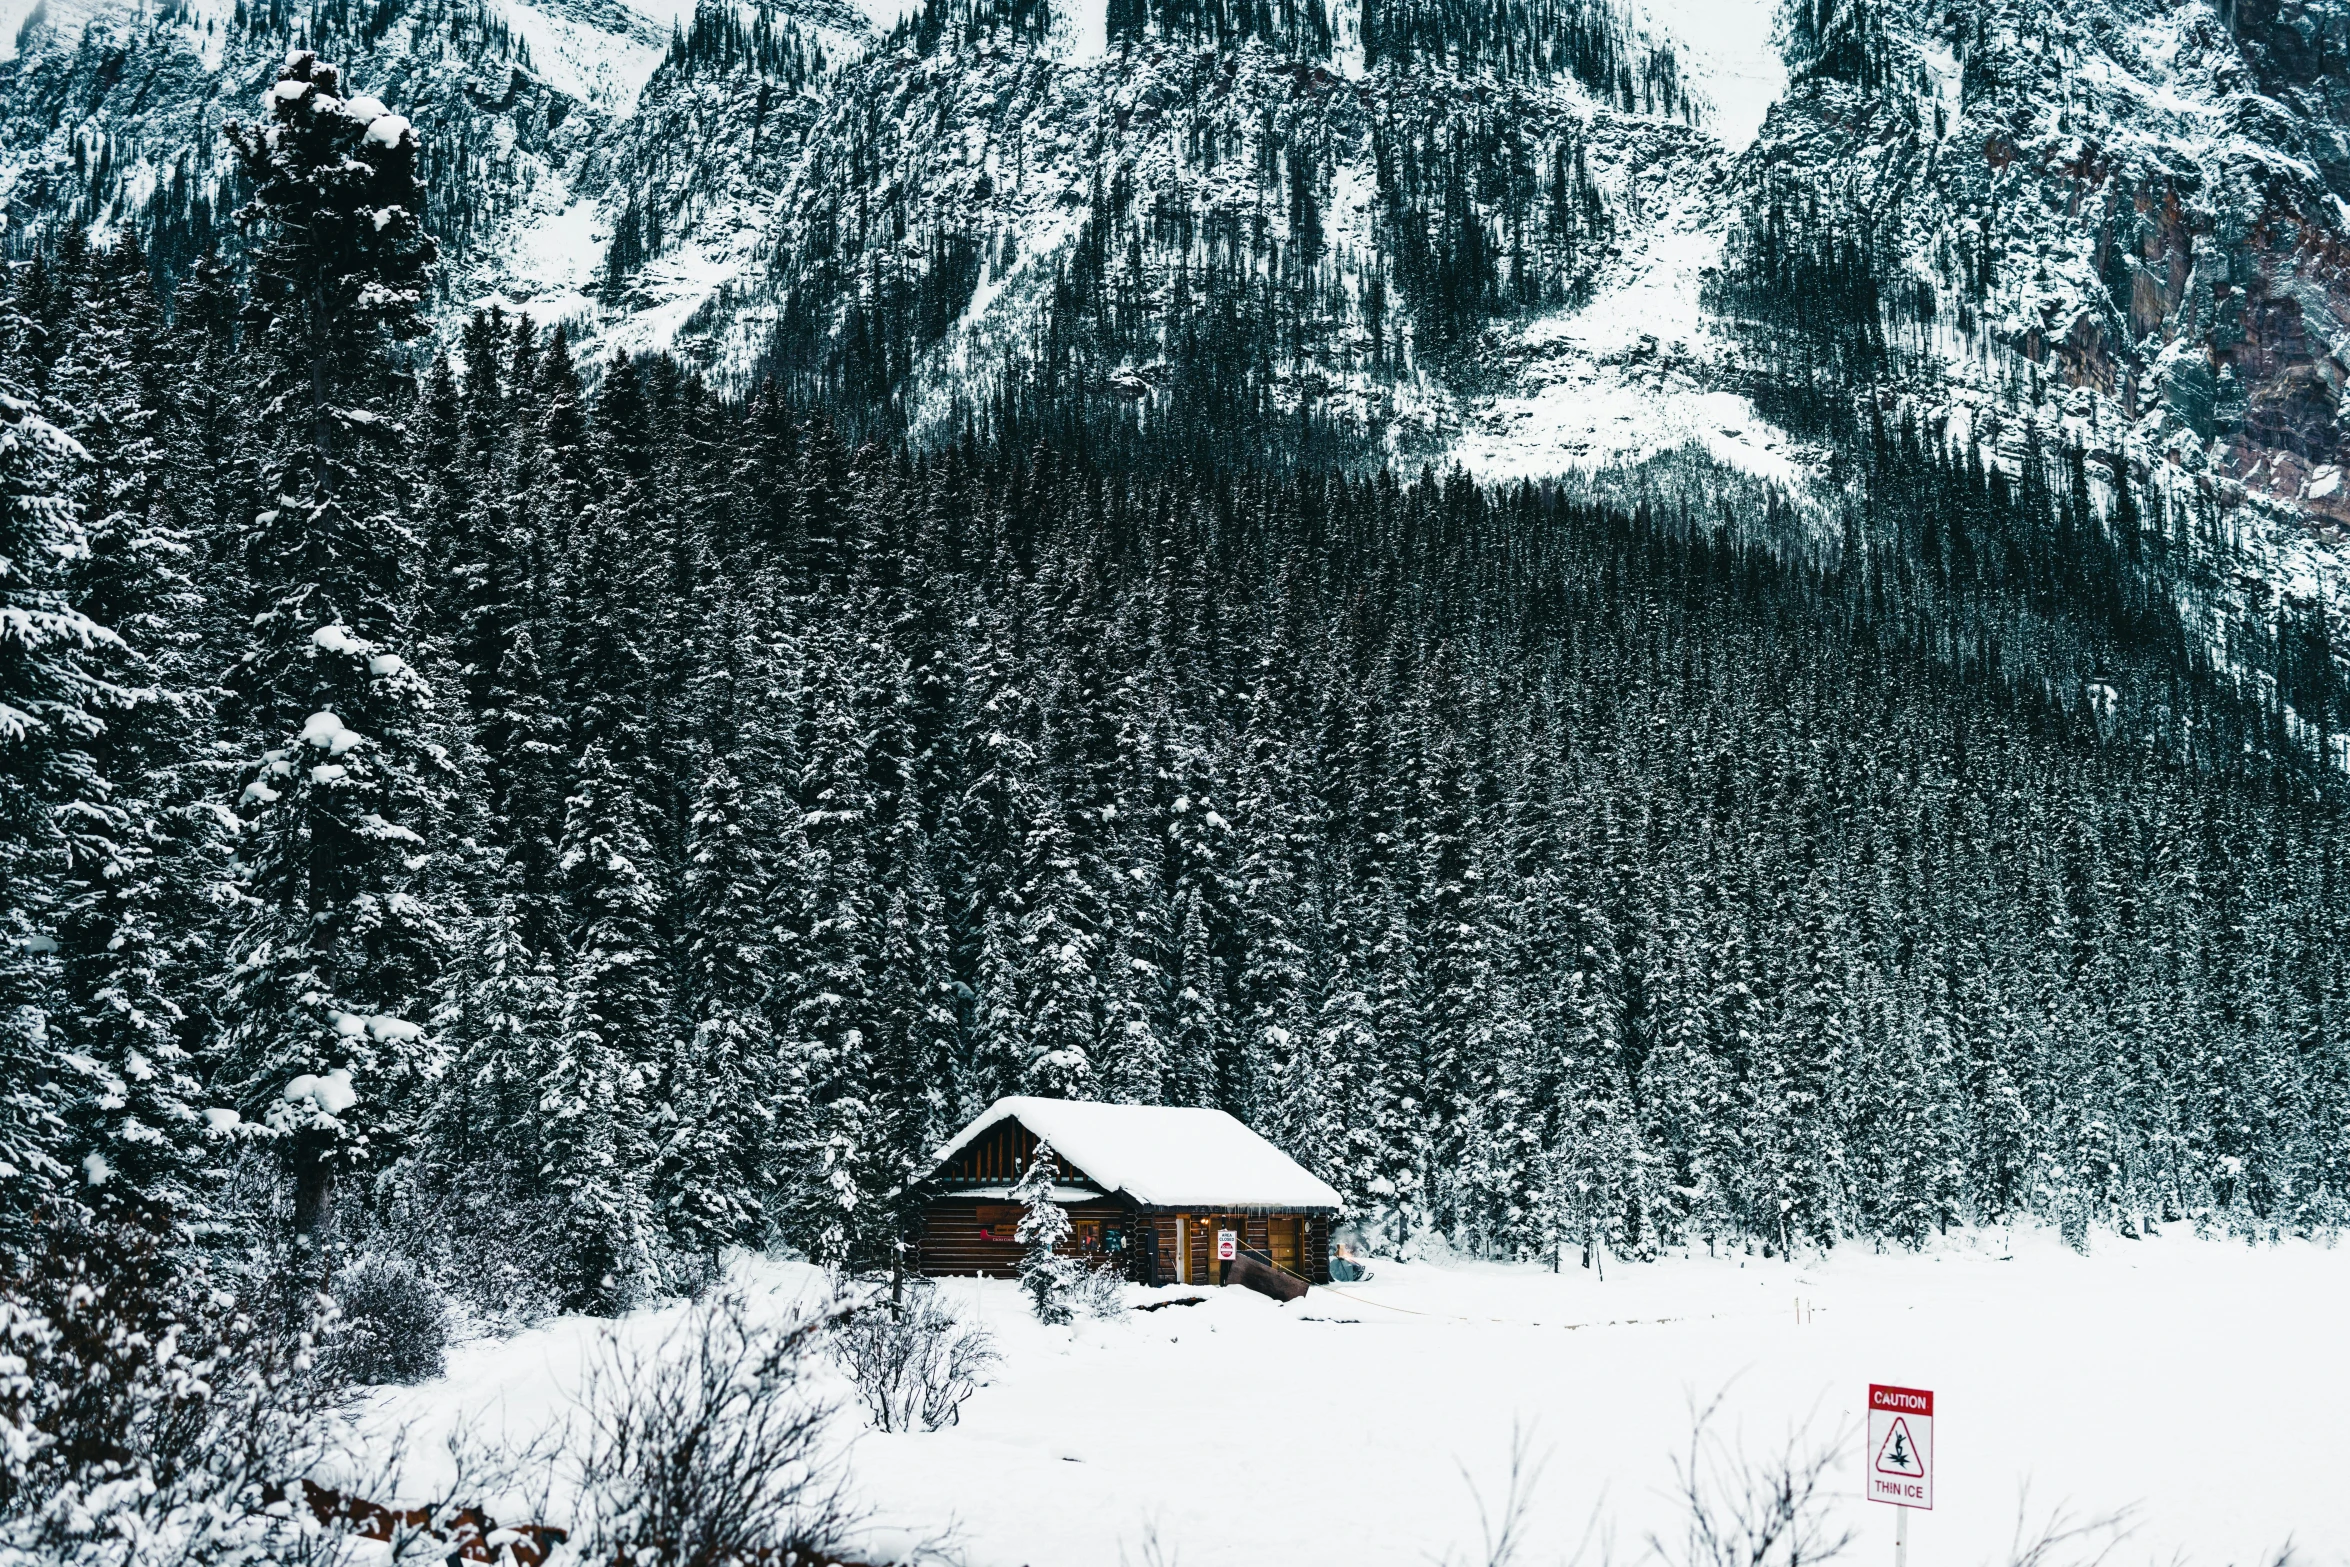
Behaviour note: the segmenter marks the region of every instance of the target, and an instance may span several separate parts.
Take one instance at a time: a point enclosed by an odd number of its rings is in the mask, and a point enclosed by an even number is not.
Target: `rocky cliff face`
[[[2336,523],[2350,515],[2338,478],[2350,450],[2341,405],[2350,303],[2343,266],[2350,183],[2344,111],[2347,9],[2335,3],[2236,9],[2115,3],[2057,7],[1998,0],[1916,20],[1860,13],[1835,19],[1844,40],[1811,60],[1739,172],[1750,210],[1815,194],[1878,255],[1895,295],[1914,284],[1927,310],[1906,312],[1924,349],[1913,370],[1979,388],[2023,373],[2096,394],[2102,411],[2168,465],[2228,480]]]

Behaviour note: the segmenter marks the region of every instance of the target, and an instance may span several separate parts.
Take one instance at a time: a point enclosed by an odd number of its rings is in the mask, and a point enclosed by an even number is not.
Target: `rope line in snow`
[[[1466,1316],[1453,1313],[1417,1310],[1353,1295],[1328,1285],[1316,1286],[1327,1294],[1392,1311],[1411,1315],[1472,1323],[1481,1322],[1518,1326],[1539,1327],[1544,1325],[1530,1320]],[[1562,1330],[1573,1331],[1591,1327],[1649,1325],[1663,1325],[1695,1320],[1718,1320],[1723,1314],[1711,1313],[1699,1318],[1676,1316],[1651,1319],[1619,1319],[1601,1322],[1577,1322],[1557,1324]]]

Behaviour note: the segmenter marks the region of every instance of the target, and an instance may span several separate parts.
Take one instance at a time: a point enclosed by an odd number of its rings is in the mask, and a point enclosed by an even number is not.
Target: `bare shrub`
[[[961,1405],[980,1387],[985,1370],[997,1360],[991,1338],[981,1329],[961,1323],[927,1279],[908,1284],[896,1306],[876,1297],[843,1315],[829,1339],[832,1352],[854,1385],[877,1430],[888,1432],[938,1430],[957,1422]]]
[[[399,1258],[414,1268],[452,1308],[452,1320],[484,1333],[503,1336],[530,1327],[556,1311],[556,1293],[548,1286],[568,1265],[560,1250],[567,1211],[561,1199],[542,1195],[525,1175],[486,1161],[483,1168],[466,1170],[464,1180],[402,1183],[380,1191],[376,1202],[349,1205],[337,1220],[344,1246],[355,1255]]]
[[[1534,1494],[1548,1457],[1534,1455],[1530,1432],[1513,1424],[1505,1491],[1499,1503],[1490,1507],[1464,1464],[1461,1468],[1478,1515],[1482,1546],[1472,1559],[1482,1563],[1482,1567],[1514,1567],[1524,1546]]]
[[[2028,1492],[2019,1497],[2015,1530],[2008,1556],[2009,1567],[2102,1567],[2129,1537],[2128,1511],[2087,1518],[2078,1518],[2059,1507],[2038,1524],[2033,1524]]]
[[[584,1428],[576,1452],[580,1500],[574,1544],[584,1560],[645,1567],[715,1567],[757,1559],[762,1553],[838,1555],[841,1538],[856,1521],[844,1495],[845,1474],[825,1435],[835,1409],[810,1386],[810,1360],[840,1325],[837,1316],[805,1306],[765,1321],[737,1291],[721,1289],[689,1306],[682,1327],[657,1347],[639,1348],[609,1336],[583,1397]]]
[[[1651,1535],[1648,1545],[1654,1557],[1675,1567],[1797,1567],[1830,1561],[1850,1548],[1854,1533],[1837,1518],[1837,1492],[1832,1472],[1844,1454],[1844,1443],[1816,1443],[1798,1429],[1774,1450],[1758,1455],[1714,1430],[1721,1397],[1694,1412],[1687,1453],[1675,1459],[1675,1492],[1686,1516],[1678,1543]]]

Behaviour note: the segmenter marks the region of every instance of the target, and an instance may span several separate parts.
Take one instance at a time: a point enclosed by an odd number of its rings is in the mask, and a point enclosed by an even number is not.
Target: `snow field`
[[[1773,39],[1780,8],[1779,0],[1639,0],[1635,14],[1652,33],[1671,38],[1686,80],[1711,103],[1705,125],[1731,153],[1743,152],[1754,140],[1768,112],[1787,89],[1786,65]]]
[[[1649,1533],[1672,1530],[1673,1455],[1688,1445],[1691,1403],[1722,1397],[1714,1428],[1724,1440],[1766,1455],[1795,1433],[1847,1443],[1836,1476],[1841,1517],[1858,1531],[1852,1562],[1890,1558],[1893,1514],[1859,1500],[1861,1399],[1870,1380],[1935,1390],[1938,1509],[1912,1519],[1914,1567],[2003,1561],[2018,1519],[2136,1509],[2134,1532],[2111,1562],[2249,1563],[2291,1541],[2304,1567],[2350,1561],[2349,1340],[2341,1330],[2350,1251],[2294,1242],[2264,1247],[2188,1238],[2182,1231],[2142,1242],[2105,1239],[2084,1259],[2043,1235],[1974,1236],[1920,1256],[1847,1250],[1820,1260],[1683,1259],[1590,1272],[1470,1263],[1379,1264],[1374,1278],[1283,1306],[1242,1291],[1210,1291],[1204,1303],[1049,1330],[1035,1323],[1010,1283],[948,1281],[949,1299],[993,1332],[1004,1360],[953,1429],[849,1438],[857,1492],[875,1509],[874,1549],[947,1525],[970,1567],[1102,1567],[1157,1551],[1186,1567],[1283,1562],[1373,1567],[1477,1559],[1479,1506],[1501,1503],[1515,1427],[1541,1462],[1523,1563],[1639,1561]],[[561,1420],[603,1327],[566,1318],[507,1341],[458,1348],[445,1381],[383,1397],[369,1429],[408,1435],[411,1474],[430,1464],[440,1434],[462,1420],[519,1434]],[[777,1306],[822,1290],[808,1267],[752,1258],[737,1276]],[[676,1327],[679,1307],[632,1315],[616,1331],[652,1342]]]
[[[1636,236],[1636,250],[1606,270],[1591,301],[1577,308],[1545,315],[1515,330],[1524,364],[1512,389],[1470,410],[1453,454],[1472,475],[1489,480],[1535,479],[1639,463],[1687,447],[1701,448],[1716,461],[1789,489],[1800,487],[1805,473],[1786,435],[1760,417],[1749,399],[1711,384],[1726,344],[1701,300],[1704,274],[1721,263],[1721,215],[1707,200],[1694,196],[1678,200],[1655,227]]]
[[[1075,4],[1056,10],[1053,25],[1055,48],[1065,62],[1074,65],[1092,64],[1105,58],[1108,51],[1107,20],[1107,0],[1076,0]]]

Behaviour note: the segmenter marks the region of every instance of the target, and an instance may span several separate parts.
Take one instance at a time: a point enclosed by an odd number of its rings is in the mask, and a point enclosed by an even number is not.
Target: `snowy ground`
[[[956,1305],[994,1330],[1005,1359],[953,1430],[855,1439],[856,1486],[889,1525],[955,1527],[959,1558],[977,1567],[1103,1567],[1148,1556],[1185,1564],[1308,1563],[1411,1567],[1478,1557],[1478,1500],[1501,1501],[1514,1424],[1544,1459],[1523,1564],[1567,1562],[1600,1512],[1620,1564],[1641,1558],[1648,1530],[1668,1528],[1672,1453],[1686,1442],[1690,1400],[1726,1395],[1720,1429],[1765,1450],[1799,1427],[1824,1440],[1853,1431],[1870,1380],[1935,1390],[1940,1506],[1915,1518],[1910,1543],[1916,1567],[2004,1561],[2023,1493],[2034,1516],[2137,1507],[2135,1532],[2113,1562],[2251,1563],[2290,1540],[2306,1565],[2350,1562],[2350,1337],[2343,1332],[2350,1249],[2199,1242],[2178,1234],[2144,1242],[2106,1241],[2086,1260],[2041,1236],[1985,1237],[1921,1257],[1849,1251],[1800,1263],[1696,1259],[1610,1269],[1607,1279],[1481,1264],[1381,1266],[1375,1279],[1284,1306],[1232,1289],[1193,1306],[1045,1330],[1007,1284],[952,1282]],[[376,1431],[403,1430],[418,1463],[457,1418],[524,1431],[561,1417],[602,1325],[567,1318],[512,1340],[457,1349],[445,1381],[390,1396],[373,1412]],[[1890,1557],[1891,1512],[1857,1501],[1860,1461],[1849,1450],[1838,1476],[1859,1563]],[[812,1269],[752,1260],[740,1276],[779,1303],[821,1288]],[[648,1342],[675,1328],[676,1309],[632,1316],[617,1331]]]

